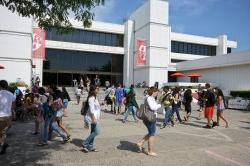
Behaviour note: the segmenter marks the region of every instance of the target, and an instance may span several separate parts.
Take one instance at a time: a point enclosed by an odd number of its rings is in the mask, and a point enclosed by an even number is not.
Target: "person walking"
[[[71,100],[69,95],[65,87],[62,87],[62,94],[61,95],[64,107],[64,116],[67,116],[67,110],[68,104]]]
[[[130,88],[130,90],[127,96],[127,100],[128,104],[127,105],[127,109],[125,113],[124,119],[121,121],[124,123],[128,122],[127,121],[128,116],[131,111],[133,116],[133,117],[135,121],[135,122],[139,122],[138,121],[136,117],[134,107],[136,107],[136,109],[139,109],[139,107],[136,101],[135,97],[136,95],[134,91],[134,85],[132,84]]]
[[[7,136],[7,132],[11,124],[12,118],[12,110],[16,109],[15,108],[15,97],[12,93],[7,90],[8,88],[8,82],[4,80],[1,80],[0,83],[0,155],[2,155],[6,153],[6,149],[7,149],[9,145],[8,145],[6,140]]]
[[[217,94],[216,104],[217,108],[217,126],[221,125],[220,124],[220,119],[222,119],[226,124],[226,126],[224,127],[228,128],[228,123],[226,119],[224,118],[223,113],[225,109],[224,95],[221,89],[218,89],[216,90]]]
[[[164,86],[166,87],[163,87],[163,94],[160,100],[165,110],[165,118],[163,123],[161,129],[165,128],[168,124],[168,123],[170,120],[173,127],[174,123],[172,116],[171,118],[170,116],[171,111],[172,113],[172,105],[173,99],[171,93],[171,92],[168,86]]]
[[[118,85],[115,91],[115,114],[120,114],[122,104],[123,94],[123,90],[120,83],[119,85],[118,83]]]
[[[204,113],[205,117],[207,120],[207,125],[203,127],[206,128],[211,129],[213,127],[211,123],[213,118],[214,109],[215,101],[215,96],[213,92],[212,91],[211,87],[209,83],[206,83],[205,87],[207,90],[204,95],[205,103],[205,109]]]
[[[192,110],[191,106],[192,100],[193,99],[192,96],[192,92],[189,86],[188,88],[184,93],[183,99],[183,103],[185,108],[186,116],[184,116],[185,121],[188,122],[189,118],[191,114],[191,108]]]
[[[99,127],[99,122],[101,114],[101,107],[98,100],[97,96],[98,90],[96,87],[97,86],[90,86],[90,90],[88,95],[87,102],[89,108],[88,109],[85,119],[90,125],[91,126],[91,130],[90,134],[87,138],[83,140],[82,144],[83,148],[83,150],[85,153],[92,152],[97,152],[97,151],[94,147],[94,141],[96,136],[99,135],[100,132]]]
[[[76,90],[75,95],[76,93],[77,103],[79,106],[80,102],[80,101],[82,93],[82,90],[79,86]]]
[[[179,111],[180,107],[181,104],[179,103],[181,102],[179,96],[179,88],[177,87],[175,87],[172,94],[173,98],[172,106],[172,110],[170,114],[166,123],[169,123],[170,119],[174,114],[175,113],[176,113],[178,121],[180,122],[178,123],[183,123],[182,119],[181,119]]]
[[[147,154],[150,156],[156,156],[158,155],[154,152],[153,151],[153,146],[156,129],[156,122],[149,122],[145,120],[143,120],[143,122],[146,127],[148,131],[148,135],[147,133],[137,144],[139,151],[142,151],[142,148],[145,142],[148,141],[148,150]],[[148,96],[145,101],[146,103],[149,107],[150,111],[152,111],[156,114],[157,114],[157,110],[162,106],[156,102],[155,98],[157,97],[158,93],[158,89],[154,87],[151,87],[148,91]]]

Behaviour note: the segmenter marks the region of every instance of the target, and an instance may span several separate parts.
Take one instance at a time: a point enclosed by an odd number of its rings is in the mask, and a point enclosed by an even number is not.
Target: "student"
[[[185,108],[186,116],[184,116],[185,121],[188,121],[191,114],[191,111],[192,107],[191,109],[192,97],[192,92],[190,88],[190,87],[184,92],[183,103]]]
[[[172,110],[172,104],[173,100],[170,89],[168,89],[170,88],[166,86],[164,87],[163,88],[163,94],[160,100],[162,105],[164,106],[165,110],[165,119],[162,125],[161,129],[165,128],[167,126],[169,121],[171,121],[172,127],[174,124],[174,122],[172,118],[173,117],[169,117]]]
[[[64,107],[64,116],[67,116],[67,110],[68,104],[71,100],[69,95],[65,87],[62,87],[62,94],[61,94]]]
[[[115,114],[120,114],[122,104],[123,94],[123,89],[121,88],[121,84],[118,84],[118,86],[115,91],[115,106],[116,106],[115,110]]]
[[[101,108],[97,97],[98,89],[96,86],[90,86],[90,89],[88,97],[88,101],[89,108],[87,113],[85,119],[91,126],[91,130],[90,134],[82,143],[83,147],[83,151],[86,153],[91,152],[97,152],[97,151],[94,147],[94,141],[96,136],[99,135],[99,122],[101,114]]]
[[[221,125],[220,124],[220,119],[222,119],[226,124],[226,128],[228,128],[228,124],[227,120],[223,117],[223,112],[225,108],[224,100],[224,96],[222,90],[220,89],[218,89],[216,90],[217,94],[216,104],[217,108],[217,126]]]
[[[11,124],[12,116],[12,110],[14,110],[15,106],[15,97],[12,93],[7,90],[8,88],[8,82],[4,80],[1,80],[0,83],[0,155],[1,155],[5,154],[6,150],[8,147],[9,146],[6,141],[7,136],[7,132]]]
[[[134,91],[134,85],[132,84],[130,88],[130,90],[127,96],[127,109],[124,115],[125,115],[123,121],[121,122],[126,123],[129,113],[132,112],[133,117],[136,123],[137,122],[139,121],[136,118],[134,107],[137,107],[135,108],[139,109],[139,107],[136,101],[135,95],[136,97],[136,95]]]
[[[138,142],[137,145],[139,149],[139,151],[141,151],[143,146],[146,141],[148,141],[148,150],[147,154],[150,156],[157,156],[157,154],[153,152],[153,146],[154,138],[156,130],[156,122],[152,122],[144,121],[143,122],[146,127],[148,131],[148,134],[143,137],[143,139]],[[148,96],[145,101],[146,103],[144,104],[148,104],[150,111],[152,111],[156,114],[157,114],[157,110],[162,106],[156,102],[155,98],[157,97],[158,93],[158,89],[154,87],[151,87],[148,91]]]
[[[211,124],[213,117],[214,110],[215,100],[215,96],[211,89],[210,84],[206,83],[205,87],[207,90],[204,95],[205,103],[205,109],[204,114],[206,119],[207,117],[207,125],[203,127],[206,128],[210,129],[212,128],[212,124]]]

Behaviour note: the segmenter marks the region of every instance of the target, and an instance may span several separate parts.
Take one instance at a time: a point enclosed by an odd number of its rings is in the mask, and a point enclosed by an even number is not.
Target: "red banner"
[[[39,28],[33,28],[33,58],[36,58],[45,60],[45,45],[46,35],[45,31]]]
[[[144,40],[137,40],[137,44],[136,57],[136,65],[138,66],[142,66],[146,65],[146,41]]]

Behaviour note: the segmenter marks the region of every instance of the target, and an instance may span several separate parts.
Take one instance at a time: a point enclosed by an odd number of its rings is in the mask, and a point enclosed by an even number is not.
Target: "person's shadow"
[[[117,149],[122,150],[130,151],[136,153],[141,153],[141,152],[137,145],[134,143],[127,141],[120,141],[120,145],[117,146]],[[142,150],[142,153],[145,153],[144,147]]]

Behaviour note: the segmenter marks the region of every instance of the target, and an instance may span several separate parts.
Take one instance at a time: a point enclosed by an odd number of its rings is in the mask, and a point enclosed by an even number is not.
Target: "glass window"
[[[188,48],[187,52],[188,54],[192,54],[192,44],[188,43],[188,47],[187,50]]]
[[[119,73],[123,73],[123,55],[112,55],[112,72]]]
[[[121,35],[117,35],[117,45],[115,46],[122,47],[124,46],[124,36],[120,34]]]
[[[188,48],[187,43],[184,43],[184,49],[183,51],[186,55],[188,52]]]
[[[57,69],[58,67],[58,61],[57,52],[58,54],[57,50],[51,49],[46,49],[46,60],[44,62],[44,69]]]
[[[85,38],[84,43],[87,43],[92,44],[93,43],[92,36],[92,32],[88,31],[85,31]]]
[[[85,66],[86,63],[84,62],[86,62],[85,57],[86,59],[85,54],[85,52],[76,51],[72,51],[70,52],[72,55],[72,64],[71,69],[75,71],[84,71],[86,69]]]
[[[70,73],[58,73],[58,85],[61,86],[72,86],[72,79],[73,81],[72,74]]]
[[[96,71],[111,72],[111,64],[112,56],[110,54],[96,53],[88,53],[87,58],[86,65],[86,69],[89,71]]]
[[[92,32],[93,38],[93,44],[98,45],[100,44],[100,36],[98,32]]]
[[[106,37],[105,33],[100,33],[100,45],[105,45],[106,43],[105,37]]]
[[[114,46],[118,46],[119,43],[117,41],[117,36],[118,35],[112,34],[111,39],[111,45]]]
[[[45,72],[43,74],[43,85],[57,85],[57,79],[58,81],[57,77],[57,73],[53,73]]]
[[[112,41],[111,34],[107,33],[106,36],[106,45],[109,46],[113,43],[112,42],[111,39]]]
[[[231,53],[232,51],[232,49],[231,48],[227,48],[227,53]]]

